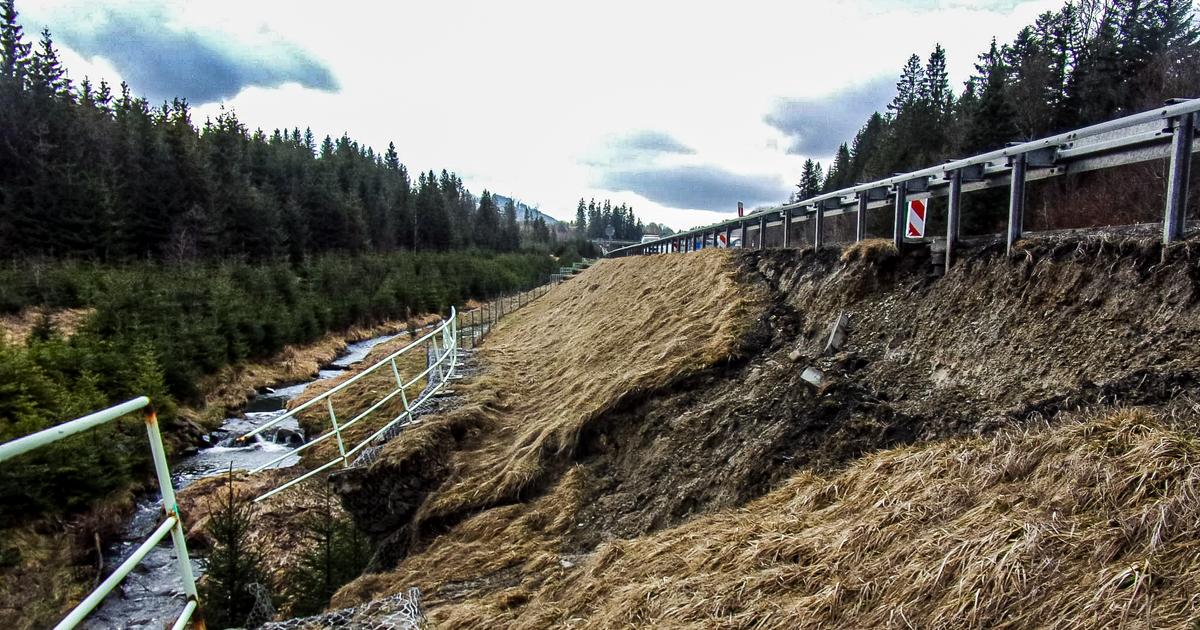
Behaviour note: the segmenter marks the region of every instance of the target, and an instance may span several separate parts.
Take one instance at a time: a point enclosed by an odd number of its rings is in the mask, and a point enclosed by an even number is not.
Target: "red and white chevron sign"
[[[907,237],[912,238],[923,238],[925,234],[926,210],[926,200],[908,200]]]

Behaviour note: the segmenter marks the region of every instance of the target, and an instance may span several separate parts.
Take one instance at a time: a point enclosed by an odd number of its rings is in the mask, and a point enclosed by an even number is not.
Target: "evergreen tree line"
[[[287,255],[293,260],[328,252],[352,253],[404,249],[446,250],[471,247],[512,252],[521,245],[515,207],[498,208],[485,190],[478,202],[454,173],[428,171],[412,176],[399,159],[394,142],[382,154],[347,137],[316,139],[310,129],[249,130],[230,110],[196,128],[187,101],[179,97],[158,107],[132,95],[127,85],[69,81],[47,29],[36,46],[26,41],[13,0],[0,1],[0,139],[0,251],[9,257],[41,255],[110,261],[136,259],[182,260],[238,256],[265,260]]]
[[[150,261],[114,267],[79,261],[35,262],[0,268],[0,312],[14,312],[33,305],[52,310],[81,307],[94,309],[82,327],[69,336],[57,332],[46,317],[21,346],[0,340],[0,442],[11,440],[140,395],[149,396],[158,409],[159,420],[169,440],[176,440],[180,427],[177,402],[202,407],[201,377],[238,362],[267,359],[289,345],[313,342],[328,331],[431,312],[445,312],[450,306],[531,286],[558,268],[551,256],[532,253],[396,252],[350,256],[324,255],[300,263],[231,261],[166,266]],[[93,501],[152,474],[144,427],[136,416],[63,441],[22,457],[0,475],[0,529],[46,514],[70,514],[87,508]]]
[[[1020,31],[1011,43],[999,44],[994,37],[987,51],[979,55],[972,75],[957,95],[948,80],[945,50],[938,44],[924,62],[915,53],[907,60],[897,84],[897,93],[885,112],[872,114],[850,142],[840,145],[827,171],[811,158],[804,163],[798,188],[789,201],[797,201],[864,182],[1003,147],[1006,143],[1030,140],[1156,107],[1169,97],[1200,97],[1200,33],[1192,0],[1079,0],[1066,3],[1058,12],[1046,12]]]
[[[608,239],[607,229],[610,225],[614,231],[611,240],[632,241],[640,240],[645,232],[645,227],[640,219],[636,217],[632,208],[623,203],[619,206],[613,206],[610,200],[606,199],[601,203],[597,203],[594,198],[587,202],[582,198],[578,202],[575,224],[577,232],[592,239]]]

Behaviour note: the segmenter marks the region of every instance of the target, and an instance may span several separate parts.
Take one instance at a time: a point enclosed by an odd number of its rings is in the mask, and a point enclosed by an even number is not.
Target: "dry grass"
[[[0,341],[18,346],[24,344],[30,334],[41,321],[44,316],[49,316],[51,324],[57,332],[65,337],[69,337],[84,324],[95,310],[91,308],[64,309],[55,311],[50,311],[41,307],[29,307],[18,313],[0,316]]]
[[[894,243],[887,239],[868,239],[845,246],[841,255],[841,262],[849,263],[861,260],[867,262],[879,262],[897,255],[898,251]]]
[[[334,410],[339,422],[344,424],[394,390],[396,386],[395,374],[386,366],[368,375],[332,396]],[[354,365],[344,373],[336,377],[315,382],[306,388],[302,394],[289,402],[289,408],[294,408],[337,386],[365,370],[389,355],[411,343],[415,338],[403,333],[396,338],[375,346],[364,360]],[[404,412],[403,400],[397,396],[357,423],[341,432],[348,450]],[[416,347],[396,358],[397,368],[403,380],[407,382],[425,370],[427,365],[426,350],[421,347]],[[313,409],[301,412],[297,417],[311,439],[332,428],[325,406],[322,402]],[[330,439],[303,452],[304,464],[316,466],[338,456],[337,442]],[[415,400],[426,385],[427,378],[423,377],[404,391],[410,401]]]
[[[574,524],[584,481],[578,468],[563,468],[587,423],[627,398],[642,395],[729,358],[766,308],[765,296],[755,285],[739,282],[727,252],[712,250],[686,257],[660,256],[604,261],[503,320],[480,348],[485,375],[454,387],[466,393],[467,405],[409,429],[385,448],[380,467],[444,457],[449,478],[421,504],[415,519],[418,523],[485,510],[457,524],[449,533],[430,542],[423,552],[410,556],[394,573],[367,575],[347,587],[333,602],[339,607],[416,584],[432,606],[486,582],[500,585],[501,607],[511,608],[549,573],[563,572],[558,555],[562,537]],[[532,502],[490,507],[517,499],[534,482],[547,479],[551,470],[561,473],[548,493]],[[446,627],[491,623],[486,615],[453,619]],[[463,450],[450,452],[456,442]]]
[[[264,552],[267,572],[276,593],[287,591],[286,577],[288,569],[297,565],[300,559],[312,547],[312,541],[304,528],[298,525],[306,515],[320,513],[324,506],[324,495],[320,484],[324,483],[324,477],[304,482],[286,490],[267,501],[255,505],[253,525],[250,536],[251,544]],[[189,543],[197,548],[192,555],[203,556],[203,548],[211,544],[205,531],[213,509],[219,507],[220,495],[227,491],[228,475],[219,475],[196,481],[179,493],[180,506],[188,532]],[[276,469],[253,475],[243,472],[233,472],[234,494],[247,501],[295,477],[293,469],[282,470]],[[343,514],[335,500],[332,504],[335,518]]]
[[[326,365],[343,353],[349,343],[403,331],[410,325],[404,321],[389,321],[373,326],[353,327],[347,330],[327,334],[313,343],[297,346],[289,346],[275,356],[265,361],[226,366],[201,380],[200,388],[205,394],[205,417],[210,416],[219,420],[231,409],[240,408],[261,388],[305,381],[314,378],[322,365]],[[429,317],[424,315],[420,321]]]
[[[719,512],[644,538],[604,543],[585,559],[560,554],[561,535],[572,526],[570,505],[579,481],[569,472],[553,492],[529,504],[492,509],[465,521],[391,574],[368,575],[342,590],[334,604],[348,603],[414,584],[422,588],[438,626],[488,628],[627,627],[793,628],[1195,628],[1200,579],[1200,439],[1143,410],[1121,410],[1097,418],[1075,417],[1055,426],[1009,431],[990,438],[960,439],[880,452],[828,477],[801,472],[783,486],[741,509]]]
[[[579,570],[526,596],[530,601],[515,615],[493,605],[486,612],[517,627],[542,627],[899,628],[1105,628],[1186,627],[1196,622],[1200,571],[1200,442],[1192,431],[1172,429],[1145,411],[1126,409],[1093,420],[1075,419],[1056,427],[1011,432],[989,439],[956,440],[877,453],[828,478],[802,472],[781,488],[740,510],[715,514],[647,538],[602,545]],[[480,619],[479,610],[454,611],[473,618]]]
[[[86,578],[87,568],[77,566],[70,538],[59,533],[46,533],[30,527],[0,531],[4,551],[19,550],[20,565],[4,571],[0,578],[0,622],[6,628],[20,630],[50,627],[89,591],[93,585]]]
[[[451,479],[423,505],[421,519],[445,517],[516,497],[542,474],[547,463],[572,452],[586,423],[624,399],[657,389],[687,374],[699,371],[729,357],[739,340],[765,308],[765,297],[748,286],[738,283],[727,252],[714,250],[691,256],[655,256],[603,261],[500,322],[480,348],[486,373],[468,388],[474,404],[442,420],[484,427],[485,434],[472,449],[456,454]],[[410,440],[403,436],[385,448],[385,457],[403,458],[421,447],[431,432],[414,432]]]

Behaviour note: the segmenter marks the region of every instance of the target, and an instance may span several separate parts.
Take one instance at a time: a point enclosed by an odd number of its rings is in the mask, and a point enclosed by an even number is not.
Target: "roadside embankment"
[[[1062,238],[1025,241],[1012,258],[995,246],[970,251],[942,278],[931,275],[928,251],[897,252],[886,243],[868,242],[843,251],[712,252],[606,261],[553,291],[499,327],[481,350],[484,375],[462,386],[469,404],[403,434],[372,467],[336,479],[346,507],[380,544],[373,572],[342,588],[333,605],[346,606],[418,586],[434,622],[452,627],[670,626],[843,627],[979,625],[1046,626],[1097,621],[1175,625],[1196,615],[1190,595],[1198,578],[1191,541],[1197,514],[1195,412],[1187,401],[1199,394],[1200,258],[1190,243],[1163,254],[1154,243],[1130,239]],[[844,341],[827,348],[832,325],[844,315]]]

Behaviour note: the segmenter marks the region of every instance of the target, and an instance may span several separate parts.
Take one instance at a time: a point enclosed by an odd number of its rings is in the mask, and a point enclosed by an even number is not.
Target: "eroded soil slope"
[[[1064,565],[1106,539],[1110,552],[1077,570],[1110,571],[1165,544],[1128,524],[1160,507],[1183,515],[1193,479],[1187,468],[1173,468],[1151,495],[1084,486],[1098,475],[1127,474],[1143,456],[1148,470],[1193,457],[1186,435],[1152,418],[1196,392],[1198,326],[1196,257],[1188,245],[1171,252],[1165,263],[1153,242],[1094,240],[1030,241],[1011,259],[996,247],[975,251],[940,280],[931,276],[927,252],[897,253],[885,244],[867,243],[846,251],[713,252],[607,261],[504,324],[484,348],[485,376],[465,388],[474,404],[411,433],[389,447],[393,457],[341,480],[344,502],[383,544],[373,573],[346,587],[333,602],[343,606],[418,585],[435,621],[455,627],[598,625],[697,623],[788,628],[800,613],[847,627],[913,623],[912,619],[869,617],[866,604],[881,590],[916,598],[902,582],[873,582],[846,561],[816,569],[813,558],[871,543],[854,561],[881,570],[900,557],[917,573],[949,576],[924,583],[927,589],[967,589],[966,573],[940,565],[952,550],[966,563],[998,563],[995,550],[1032,538],[1031,546],[1060,527],[1095,527],[1056,556]],[[1018,477],[1047,488],[1027,504],[1042,510],[1027,527],[999,518],[996,531],[961,526],[959,539],[911,528],[913,522],[934,528],[986,509],[1005,514]],[[902,608],[931,626],[975,610],[977,623],[1004,608],[979,600],[1004,584],[988,582],[969,606],[943,592]],[[1021,581],[1044,570],[1032,553],[1012,556],[1013,592],[1052,608],[1063,591],[1033,588]],[[1060,429],[1062,411],[1081,409],[1108,422],[1110,439],[1074,444],[1090,428]],[[850,319],[848,338],[841,350],[822,354],[830,325],[844,312]],[[1054,455],[1018,461],[1039,440],[1056,441]],[[821,515],[854,487],[857,498],[835,518]],[[891,486],[882,485],[879,462],[908,471]],[[738,586],[758,580],[781,580],[773,595]],[[755,555],[786,538],[805,551]],[[700,270],[707,276],[697,285],[656,290]],[[1134,418],[1105,410],[1117,404],[1148,406]],[[1055,468],[1064,456],[1085,462],[1075,474]],[[1162,460],[1146,450],[1154,440],[1174,445]],[[809,366],[823,371],[819,388],[800,378]],[[1128,584],[1177,588],[1140,575]],[[1023,428],[1047,421],[1055,426],[1027,437]],[[944,471],[976,466],[974,481]],[[799,533],[816,528],[829,535],[804,542]],[[621,284],[631,277],[646,288],[637,295]],[[1116,604],[1097,595],[1088,612]],[[633,301],[601,299],[623,288]],[[1121,423],[1144,428],[1122,438]],[[1121,448],[1093,454],[1098,445],[1112,442]],[[873,452],[928,441],[928,447]],[[698,345],[720,337],[719,352]],[[669,330],[650,328],[658,320],[671,320]],[[551,372],[552,385],[529,377]],[[884,547],[906,540],[918,549]]]

